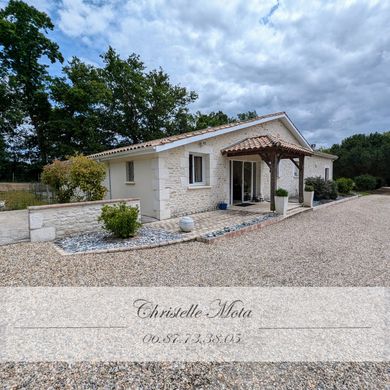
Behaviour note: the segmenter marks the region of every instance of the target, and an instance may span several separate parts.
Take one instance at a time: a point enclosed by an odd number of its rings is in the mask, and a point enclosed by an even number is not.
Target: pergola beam
[[[303,151],[293,151],[278,144],[271,147],[235,150],[223,153],[228,157],[254,155],[256,154],[260,156],[262,160],[266,163],[270,170],[270,196],[271,210],[275,211],[275,195],[277,188],[278,170],[278,166],[281,159],[289,159],[299,169],[299,202],[303,204],[304,198],[304,160],[306,155],[308,156],[312,155],[311,151],[301,150]],[[298,158],[298,162],[294,160]]]
[[[271,164],[270,173],[271,177],[270,184],[271,210],[271,211],[275,211],[275,195],[277,187],[277,175],[278,171],[279,157],[275,151],[270,157],[271,159]]]

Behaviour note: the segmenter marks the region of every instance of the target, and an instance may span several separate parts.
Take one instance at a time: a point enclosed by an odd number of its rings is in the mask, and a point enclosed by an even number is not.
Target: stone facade
[[[86,232],[102,230],[101,223],[97,220],[100,215],[102,206],[106,204],[116,204],[124,201],[127,205],[140,208],[140,203],[139,199],[116,199],[110,200],[85,202],[62,204],[39,206],[32,206],[28,208],[28,213],[30,236],[31,241],[49,241],[69,235]]]
[[[214,137],[202,142],[196,142],[182,146],[160,153],[159,158],[164,160],[165,168],[161,173],[164,177],[164,183],[160,190],[167,191],[164,208],[169,211],[170,217],[174,217],[187,214],[215,209],[220,201],[230,201],[230,173],[229,160],[244,160],[256,163],[257,180],[256,195],[269,200],[270,194],[270,176],[268,167],[259,156],[251,155],[235,158],[227,158],[221,154],[221,149],[234,144],[246,138],[262,135],[270,134],[299,145],[298,141],[279,119],[262,124],[253,126],[230,133]],[[206,171],[205,185],[201,186],[189,185],[189,153],[198,153],[204,155],[208,164]],[[294,164],[289,160],[281,160],[279,170],[278,187],[282,187],[288,190],[291,196],[298,196],[298,176],[294,176]],[[324,176],[325,167],[329,168],[329,178],[332,179],[332,160],[324,157],[314,156],[305,158],[305,177],[312,176]]]
[[[264,123],[250,126],[221,134],[216,132],[214,136],[204,140],[194,142],[156,153],[114,158],[106,162],[109,180],[105,183],[109,190],[108,197],[133,197],[140,198],[144,215],[154,217],[160,220],[198,212],[214,210],[219,202],[231,200],[230,168],[231,160],[252,161],[256,168],[256,187],[253,195],[269,200],[270,194],[270,175],[268,166],[264,163],[258,155],[253,155],[229,158],[221,154],[222,149],[241,141],[246,138],[270,134],[281,138],[288,142],[300,145],[300,142],[281,120],[275,119]],[[298,196],[298,176],[294,169],[295,165],[289,160],[281,160],[279,169],[278,187],[286,188],[291,196]],[[312,176],[325,176],[325,168],[329,168],[329,179],[332,179],[332,159],[323,155],[314,155],[305,159],[305,177]],[[189,185],[189,157],[190,153],[202,155],[205,166],[203,185]],[[134,183],[125,183],[126,165],[128,161],[134,161]]]

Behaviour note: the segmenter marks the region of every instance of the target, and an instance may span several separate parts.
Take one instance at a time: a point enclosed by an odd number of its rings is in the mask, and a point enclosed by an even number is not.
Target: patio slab
[[[192,237],[194,239],[206,233],[221,229],[228,226],[232,226],[238,224],[252,220],[255,214],[261,215],[269,212],[263,212],[258,209],[255,213],[253,210],[249,211],[241,209],[241,210],[232,209],[224,210],[217,210],[189,215],[194,221],[195,228],[192,232],[184,234],[186,238]],[[163,229],[172,232],[180,232],[179,223],[181,217],[178,217],[167,220],[149,223],[148,226]]]

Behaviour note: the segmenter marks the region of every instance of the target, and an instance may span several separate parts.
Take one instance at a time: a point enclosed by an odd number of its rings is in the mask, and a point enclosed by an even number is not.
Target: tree
[[[232,122],[234,122],[234,118],[231,118],[226,114],[221,111],[216,112],[212,112],[208,114],[203,114],[199,111],[195,114],[194,118],[195,126],[194,124],[195,129],[204,129],[209,127],[213,127],[223,125]]]
[[[10,84],[17,86],[21,101],[34,129],[34,133],[27,138],[25,147],[30,148],[37,146],[37,151],[30,157],[44,164],[47,160],[49,145],[49,134],[46,126],[51,108],[46,89],[47,83],[50,79],[47,69],[48,65],[40,63],[41,58],[47,57],[51,63],[58,61],[62,62],[63,58],[56,43],[52,41],[46,36],[49,30],[53,30],[54,26],[47,15],[22,1],[10,0],[7,6],[0,10],[0,66],[6,73]]]
[[[113,129],[120,144],[137,143],[175,134],[189,130],[188,104],[194,101],[197,97],[194,91],[189,91],[185,88],[171,84],[169,77],[163,70],[154,70],[147,72],[144,64],[136,54],[132,54],[125,60],[121,59],[119,55],[110,47],[102,57],[104,62],[104,67],[100,72],[110,93],[111,99],[105,110],[105,119],[103,127]]]
[[[248,111],[246,112],[237,114],[237,116],[240,121],[244,121],[256,118],[258,116],[256,111]]]
[[[51,97],[55,103],[48,125],[52,135],[52,142],[51,157],[61,158],[78,153],[88,154],[98,152],[111,147],[115,144],[114,133],[109,127],[104,127],[106,111],[111,98],[111,92],[108,88],[98,69],[84,63],[75,56],[63,69],[64,77],[53,79],[51,87]]]
[[[378,133],[373,133],[368,135],[362,134],[357,134],[343,140],[340,144],[336,144],[327,150],[328,152],[336,155],[339,157],[334,163],[334,175],[336,178],[343,177],[353,178],[367,174],[381,178],[384,183],[390,184],[390,132],[386,132],[382,134]]]

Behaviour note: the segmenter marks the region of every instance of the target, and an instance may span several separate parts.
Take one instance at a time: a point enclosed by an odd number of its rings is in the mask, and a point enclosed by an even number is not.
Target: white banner
[[[67,288],[34,287],[30,288],[1,288],[0,335],[0,361],[219,361],[273,361],[389,361],[389,288],[291,288],[183,287]]]

